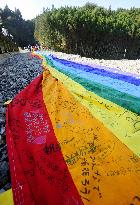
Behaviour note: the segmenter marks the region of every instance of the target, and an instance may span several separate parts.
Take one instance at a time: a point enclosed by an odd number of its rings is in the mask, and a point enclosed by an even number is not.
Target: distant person
[[[124,53],[124,60],[126,58],[126,54],[127,50],[125,48]]]
[[[37,51],[38,50],[37,46],[35,46],[34,51]]]
[[[30,46],[29,44],[28,49],[31,53],[31,45]]]

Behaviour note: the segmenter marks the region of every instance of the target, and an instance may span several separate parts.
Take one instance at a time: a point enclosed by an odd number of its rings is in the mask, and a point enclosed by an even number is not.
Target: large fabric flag
[[[140,80],[139,76],[134,76],[102,67],[93,67],[68,61],[46,53],[37,52],[33,55],[43,59],[43,74],[39,76],[34,80],[12,100],[7,109],[7,140],[13,191],[14,204],[27,205],[131,205],[140,204],[140,114]]]

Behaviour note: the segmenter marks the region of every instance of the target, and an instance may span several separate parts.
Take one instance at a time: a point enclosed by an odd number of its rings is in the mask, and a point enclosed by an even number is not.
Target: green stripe
[[[75,81],[82,85],[82,86],[88,90],[93,92],[100,96],[117,104],[128,110],[129,110],[138,114],[140,114],[140,99],[136,97],[129,95],[129,94],[118,91],[113,88],[103,85],[99,83],[95,83],[95,82],[89,80],[85,80],[85,79],[81,77],[77,77],[71,73],[69,72],[67,72],[59,67],[54,66],[53,62],[49,59],[45,57],[47,62],[50,66],[63,73]]]

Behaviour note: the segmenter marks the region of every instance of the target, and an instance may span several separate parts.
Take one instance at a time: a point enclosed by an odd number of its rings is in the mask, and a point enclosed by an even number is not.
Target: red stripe
[[[82,205],[83,203],[72,179],[65,162],[58,142],[54,133],[50,119],[43,100],[42,91],[42,75],[38,77],[33,81],[21,92],[19,93],[8,107],[7,114],[7,138],[8,150],[10,165],[12,181],[12,187],[14,195],[14,199],[15,205],[30,205],[34,204],[39,205]]]

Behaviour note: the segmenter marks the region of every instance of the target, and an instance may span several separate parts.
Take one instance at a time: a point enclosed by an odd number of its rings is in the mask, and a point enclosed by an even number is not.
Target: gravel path
[[[28,53],[17,53],[15,54],[9,54],[2,56],[0,56],[0,192],[7,190],[11,187],[11,183],[9,171],[9,165],[8,160],[6,143],[5,126],[5,111],[4,102],[13,98],[18,93],[26,86],[37,76],[42,73],[42,69],[41,65],[42,61],[36,58],[32,58],[30,54]]]

